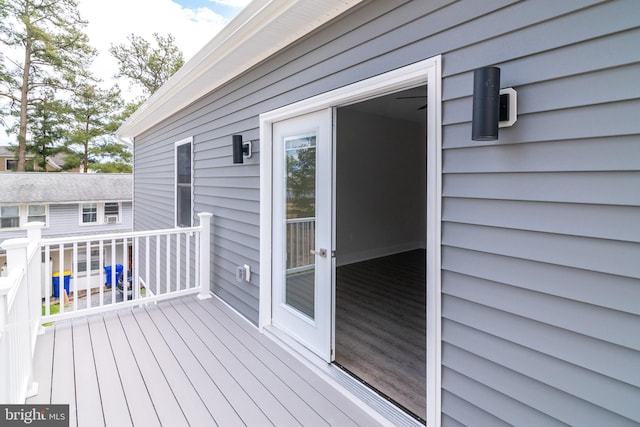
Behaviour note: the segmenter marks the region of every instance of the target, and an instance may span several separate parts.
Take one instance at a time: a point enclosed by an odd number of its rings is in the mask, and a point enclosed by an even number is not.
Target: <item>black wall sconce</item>
[[[485,67],[474,70],[473,112],[472,119],[472,140],[477,141],[483,141],[498,140],[498,127],[508,127],[513,125],[517,119],[517,92],[512,88],[500,89],[500,68],[496,67]]]
[[[242,135],[232,135],[233,161],[234,164],[243,164],[243,157],[250,158],[252,155],[252,146],[251,141],[243,142],[243,138]]]

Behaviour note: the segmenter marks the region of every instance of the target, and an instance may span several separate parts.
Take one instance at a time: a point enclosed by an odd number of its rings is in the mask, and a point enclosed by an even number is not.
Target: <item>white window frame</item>
[[[44,228],[47,228],[49,225],[49,205],[44,203],[31,203],[29,204],[3,204],[2,207],[18,207],[18,213],[19,223],[18,227],[12,227],[0,228],[0,230],[14,230],[23,229],[25,225],[29,222],[29,206],[45,206],[45,224]]]
[[[194,198],[194,150],[193,137],[189,137],[178,141],[174,145],[174,180],[173,184],[174,188],[174,224],[176,228],[185,227],[193,227],[194,207],[195,203]],[[191,159],[190,170],[190,198],[191,204],[190,208],[189,225],[183,225],[179,224],[178,217],[179,202],[178,197],[178,147],[186,144],[190,144]]]
[[[0,207],[5,208],[12,207],[16,207],[18,210],[18,226],[16,227],[1,227],[0,225],[0,230],[15,230],[20,229],[20,227],[24,224],[22,216],[22,206],[18,204],[4,204]],[[2,216],[1,209],[0,211],[0,221],[1,221],[3,217]],[[13,218],[15,217],[11,217],[9,218]]]
[[[427,205],[430,209],[427,221],[427,305],[426,309],[427,323],[426,345],[427,351],[426,377],[427,381],[426,425],[437,426],[441,423],[442,347],[441,288],[441,237],[442,195],[442,59],[439,55],[434,57],[294,103],[260,115],[261,160],[260,165],[260,280],[259,325],[261,330],[271,324],[272,280],[271,244],[272,240],[273,154],[272,128],[274,123],[288,118],[313,112],[326,108],[334,108],[424,84],[427,84]]]
[[[94,226],[99,224],[100,214],[99,202],[84,202],[79,204],[79,225],[82,226]],[[84,219],[84,206],[86,205],[95,205],[96,209],[96,221],[90,222],[85,222]]]
[[[84,227],[88,226],[107,225],[112,225],[121,224],[123,215],[122,210],[122,202],[98,202],[87,201],[78,204],[79,220],[79,226]],[[118,217],[116,223],[108,223],[105,212],[105,205],[108,203],[118,203]],[[84,222],[83,211],[83,206],[91,204],[96,204],[96,222]]]
[[[47,227],[49,223],[49,206],[48,204],[36,203],[32,203],[25,205],[24,210],[25,208],[25,224],[34,221],[29,220],[29,208],[32,206],[44,206],[44,211],[45,221],[44,219],[45,226],[43,227]]]

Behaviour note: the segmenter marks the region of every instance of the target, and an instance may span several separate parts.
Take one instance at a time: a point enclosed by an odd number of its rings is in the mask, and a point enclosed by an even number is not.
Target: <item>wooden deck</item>
[[[35,364],[36,380],[39,384],[39,395],[29,399],[28,403],[70,404],[70,425],[83,427],[106,426],[260,426],[324,426],[375,426],[379,423],[310,369],[215,298],[201,301],[194,297],[188,297],[145,307],[58,323],[38,338]]]

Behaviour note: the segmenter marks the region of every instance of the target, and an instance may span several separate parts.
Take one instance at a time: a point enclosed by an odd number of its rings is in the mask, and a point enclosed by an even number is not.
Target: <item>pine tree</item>
[[[38,101],[34,102],[32,111],[28,118],[31,137],[27,143],[26,150],[36,155],[35,164],[41,171],[46,171],[48,159],[58,154],[68,152],[65,143],[65,131],[69,107],[67,103],[61,100],[56,100],[53,91],[47,90]]]
[[[120,118],[116,113],[122,110],[122,101],[119,88],[115,86],[108,90],[101,89],[95,84],[88,82],[78,86],[70,101],[70,121],[68,125],[67,146],[80,154],[82,170],[86,173],[92,165],[106,156],[111,158],[115,157],[121,159],[121,163],[130,161],[130,156],[127,155],[127,149],[122,142],[116,140],[114,135],[121,122]]]
[[[125,77],[131,80],[131,82],[141,87],[148,97],[157,91],[184,63],[183,55],[174,42],[174,37],[170,34],[166,37],[161,36],[157,33],[153,33],[155,46],[143,38],[134,34],[128,37],[128,43],[110,47],[110,53],[118,60],[119,68],[116,78]]]
[[[0,0],[0,41],[20,59],[4,58],[5,65],[0,70],[0,95],[8,100],[11,113],[19,117],[17,126],[18,154],[18,171],[24,171],[29,121],[28,117],[38,103],[42,101],[39,97],[45,87],[56,92],[70,90],[75,86],[78,77],[86,77],[88,66],[96,52],[89,46],[88,38],[82,31],[86,24],[79,16],[76,0]]]

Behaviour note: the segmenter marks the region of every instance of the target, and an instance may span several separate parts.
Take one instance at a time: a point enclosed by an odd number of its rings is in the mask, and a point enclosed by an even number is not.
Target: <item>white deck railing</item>
[[[315,249],[315,217],[310,217],[306,218],[286,219],[287,247],[287,272],[293,272],[306,269],[315,263],[315,256],[311,254],[311,250]]]
[[[37,384],[32,384],[32,363],[37,333],[41,324],[193,294],[202,299],[209,298],[210,268],[210,213],[201,213],[199,227],[113,234],[78,236],[53,239],[41,239],[41,223],[28,224],[28,238],[9,239],[0,245],[7,253],[7,277],[0,278],[0,403],[23,403],[28,396],[37,393]]]
[[[41,280],[40,238],[42,223],[28,224],[28,237],[8,240],[0,246],[7,251],[7,277],[0,277],[0,402],[10,404],[24,403],[26,397],[37,394],[37,384],[33,382],[33,359],[37,334],[40,327],[41,300],[39,288],[32,284]]]

